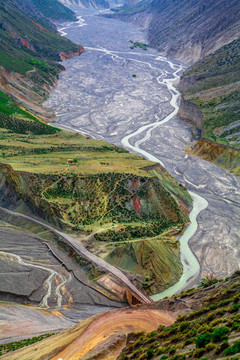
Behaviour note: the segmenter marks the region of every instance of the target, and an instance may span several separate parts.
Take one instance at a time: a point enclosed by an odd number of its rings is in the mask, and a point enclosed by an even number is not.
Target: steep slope
[[[239,1],[235,0],[230,2],[225,0],[211,1],[204,1],[198,2],[191,0],[167,0],[169,1],[154,0],[151,5],[152,20],[149,26],[149,32],[148,34],[150,45],[155,47],[160,51],[165,51],[169,56],[173,56],[179,59],[192,59],[197,60],[205,55],[210,53],[239,36],[240,6]]]
[[[12,6],[16,8],[21,12],[33,18],[44,27],[49,30],[56,32],[56,25],[51,21],[75,21],[76,19],[75,15],[70,9],[66,7],[56,0],[22,0],[24,1],[13,0],[1,1],[1,6],[6,8],[6,6]]]
[[[191,0],[158,0],[148,1],[144,0],[133,4],[131,2],[129,7],[125,7],[117,11],[111,15],[127,21],[134,21],[141,25],[147,26],[149,45],[156,48],[167,55],[174,57],[185,62],[196,60],[214,51],[235,39],[239,36],[240,6],[238,0],[234,0],[230,2],[224,0],[210,1],[203,1],[199,2]]]
[[[26,344],[17,343],[12,346],[16,348],[25,346],[25,348],[2,355],[4,359],[13,360],[21,358],[22,360],[53,359],[85,359],[112,360],[116,358],[120,360],[135,359],[163,359],[180,360],[201,358],[208,359],[238,359],[240,352],[240,329],[239,322],[240,276],[238,271],[225,281],[218,282],[210,278],[203,280],[203,286],[196,289],[191,289],[169,299],[162,300],[155,304],[111,311],[91,318],[63,332],[26,347]],[[3,346],[3,351],[11,349],[11,344]]]
[[[18,8],[21,12],[23,9],[25,14],[32,16],[39,20],[41,22],[48,22],[50,27],[52,27],[56,29],[54,25],[50,22],[54,20],[59,21],[72,21],[77,20],[73,11],[66,7],[57,0],[24,0],[20,2],[17,0],[8,0],[11,4]]]
[[[0,49],[1,53],[0,62],[0,91],[12,97],[25,107],[39,115],[42,111],[43,118],[47,118],[53,116],[51,112],[48,114],[42,109],[40,105],[56,82],[59,72],[65,69],[57,61],[74,55],[78,55],[83,51],[82,47],[71,42],[52,31],[51,28],[55,30],[55,26],[50,21],[48,17],[53,13],[52,8],[42,7],[41,14],[35,6],[35,2],[31,1],[31,5],[28,6],[28,1],[21,2],[22,10],[19,3],[11,0],[0,3]],[[56,15],[63,19],[74,19],[73,13],[66,11],[68,16],[62,15],[62,11],[56,11]],[[35,17],[35,11],[39,14]],[[25,6],[29,9],[25,11]]]
[[[240,157],[240,117],[239,113],[240,91],[240,60],[239,56],[240,38],[223,47],[217,51],[191,66],[183,75],[180,82],[180,86],[183,96],[180,108],[180,116],[201,131],[202,139],[197,142],[191,151],[193,155],[201,156],[206,160],[213,161],[214,163],[239,175],[240,171],[239,163]]]

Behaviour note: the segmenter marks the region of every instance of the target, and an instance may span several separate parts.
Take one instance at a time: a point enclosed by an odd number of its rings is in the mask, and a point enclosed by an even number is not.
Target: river
[[[192,131],[177,115],[180,96],[174,85],[184,69],[183,65],[171,59],[167,59],[151,48],[145,51],[138,48],[131,50],[129,40],[146,42],[146,36],[143,30],[134,25],[98,16],[97,11],[75,8],[79,21],[76,23],[66,23],[58,25],[61,34],[84,46],[86,52],[79,57],[65,62],[66,71],[61,74],[58,85],[44,105],[55,110],[57,117],[53,125],[79,132],[92,138],[101,139],[125,148],[132,152],[141,154],[148,159],[160,163],[180,182],[189,190],[193,200],[193,209],[190,215],[191,223],[181,238],[181,257],[183,265],[183,274],[178,283],[154,297],[154,301],[171,295],[186,287],[198,284],[200,279],[210,273],[218,277],[225,277],[240,266],[240,252],[239,237],[240,219],[239,206],[240,202],[239,179],[214,165],[199,158],[187,155],[184,149],[192,143]]]

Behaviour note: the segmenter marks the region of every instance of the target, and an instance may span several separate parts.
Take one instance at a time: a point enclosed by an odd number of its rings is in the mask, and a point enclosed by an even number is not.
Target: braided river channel
[[[239,239],[240,217],[239,207],[240,203],[240,185],[239,178],[200,158],[187,155],[185,149],[191,145],[193,138],[191,128],[177,116],[181,96],[175,87],[180,76],[185,68],[183,64],[163,56],[154,49],[142,50],[140,48],[130,49],[129,40],[146,42],[146,32],[135,25],[99,16],[99,11],[81,9],[76,7],[73,9],[78,17],[78,22],[59,24],[58,31],[71,40],[84,46],[85,52],[79,57],[73,58],[64,63],[66,71],[61,73],[58,85],[44,104],[55,111],[57,116],[54,122],[54,126],[78,132],[89,137],[106,141],[125,148],[131,152],[139,154],[149,160],[159,163],[165,167],[168,172],[187,188],[193,200],[193,206],[190,216],[191,223],[180,238],[181,259],[183,266],[183,274],[176,284],[162,293],[153,296],[154,300],[173,295],[182,289],[198,284],[201,278],[211,273],[218,277],[224,277],[240,267],[240,243]]]

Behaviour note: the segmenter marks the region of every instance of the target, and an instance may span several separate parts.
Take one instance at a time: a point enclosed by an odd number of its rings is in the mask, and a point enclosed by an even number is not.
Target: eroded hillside
[[[239,162],[240,156],[239,148],[240,122],[239,114],[240,88],[239,53],[240,39],[238,39],[223,47],[214,53],[204,58],[192,66],[186,71],[181,79],[180,86],[183,96],[180,108],[180,116],[191,123],[196,128],[201,130],[201,135],[202,139],[197,142],[191,151],[193,155],[200,156],[206,160],[212,161],[219,166],[229,170],[238,175],[240,174]]]
[[[153,293],[177,281],[181,273],[181,266],[177,239],[185,228],[191,206],[191,199],[186,190],[179,184],[160,166],[151,166],[141,157],[130,154],[115,146],[99,141],[87,139],[80,135],[61,131],[51,135],[34,135],[18,134],[2,129],[1,144],[1,183],[1,205],[16,210],[30,207],[32,212],[56,225],[79,233],[79,239],[94,253],[115,265],[118,257],[117,265],[130,274],[139,276],[136,280],[138,285]],[[127,254],[132,258],[131,262],[126,259]],[[10,135],[13,143],[8,142]]]

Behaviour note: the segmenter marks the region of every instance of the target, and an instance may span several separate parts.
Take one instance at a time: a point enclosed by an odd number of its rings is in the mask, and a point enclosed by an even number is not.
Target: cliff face
[[[79,56],[84,52],[84,48],[81,46],[82,47],[78,47],[80,48],[75,52],[72,51],[68,53],[61,52],[59,55],[61,60],[63,61],[73,58],[71,57]]]
[[[203,120],[203,115],[200,109],[193,103],[187,100],[184,100],[184,98],[181,98],[181,101],[179,109],[179,116],[184,120],[188,122],[192,125],[196,127],[197,129],[202,130]]]
[[[240,151],[224,145],[220,145],[210,140],[206,139],[200,139],[196,144],[190,152],[190,154],[195,156],[199,156],[205,160],[212,162],[216,165],[227,170],[228,170],[236,175],[240,176]]]

